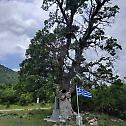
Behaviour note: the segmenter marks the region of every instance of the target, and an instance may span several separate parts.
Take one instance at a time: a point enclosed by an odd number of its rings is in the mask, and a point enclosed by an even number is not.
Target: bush
[[[22,105],[27,105],[32,102],[33,99],[32,94],[28,93],[24,94],[21,94],[19,101],[19,104]]]
[[[114,83],[110,86],[105,85],[97,87],[97,88],[92,89],[93,94],[93,98],[91,99],[87,99],[82,96],[81,98],[79,95],[79,102],[80,110],[83,111],[90,111],[94,110],[92,111],[107,113],[107,114],[122,118],[122,119],[126,119],[126,85],[121,83],[122,82],[118,82]],[[72,102],[74,110],[77,110],[76,100],[76,96],[75,95],[72,99]]]
[[[7,105],[11,104],[14,104],[17,100],[17,96],[15,90],[14,91],[12,84],[11,86],[9,85],[10,86],[7,85],[5,86],[3,86],[0,90],[0,103],[2,104],[6,104],[4,105],[9,104]]]

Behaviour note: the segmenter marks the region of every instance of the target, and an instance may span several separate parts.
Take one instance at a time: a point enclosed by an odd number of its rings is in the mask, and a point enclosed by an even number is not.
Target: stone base
[[[51,122],[57,123],[55,122],[58,122],[49,118],[44,118],[44,121]]]
[[[56,122],[61,123],[66,123],[66,121],[61,119],[57,120],[54,120],[50,118],[44,118],[44,121],[56,123]]]
[[[76,124],[80,126],[82,126],[82,117],[79,115],[77,115],[76,118]]]

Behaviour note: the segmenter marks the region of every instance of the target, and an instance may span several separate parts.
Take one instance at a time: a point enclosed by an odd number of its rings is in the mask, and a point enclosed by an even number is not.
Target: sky
[[[0,64],[4,65],[14,70],[18,70],[19,69],[19,65],[25,57],[25,51],[29,44],[31,39],[35,35],[36,31],[37,31],[43,27],[43,22],[46,18],[47,20],[47,15],[44,11],[44,14],[41,8],[42,0],[0,0]]]
[[[40,29],[42,29],[44,20],[48,18],[48,14],[41,9],[42,0],[0,0],[0,64],[1,64],[12,69],[16,71],[19,70],[19,65],[25,58],[25,50],[27,49],[30,42],[30,39],[34,37],[35,33]],[[123,50],[117,53],[119,57],[117,61],[114,64],[116,69],[114,70],[121,76],[119,77],[124,78],[126,75],[126,71],[125,67],[126,63],[126,46],[125,42],[126,32],[126,24],[125,26],[126,20],[126,5],[124,1],[125,0],[113,0],[114,3],[117,3],[120,8],[120,13],[118,13],[116,17],[115,22],[112,26],[106,29],[107,34],[111,36],[113,36],[118,39],[119,42],[122,46]]]

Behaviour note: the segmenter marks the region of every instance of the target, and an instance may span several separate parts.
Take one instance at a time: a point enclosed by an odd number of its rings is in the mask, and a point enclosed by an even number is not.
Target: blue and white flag
[[[78,96],[82,96],[90,98],[92,98],[92,94],[89,92],[81,88],[76,86],[76,91]]]

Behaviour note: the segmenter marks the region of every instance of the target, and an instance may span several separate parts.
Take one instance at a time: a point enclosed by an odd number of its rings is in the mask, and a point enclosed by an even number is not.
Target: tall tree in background
[[[71,83],[77,82],[84,83],[81,81],[86,81],[88,88],[90,88],[94,85],[95,87],[103,82],[111,83],[115,78],[112,73],[112,63],[115,58],[116,53],[116,49],[121,49],[121,45],[117,44],[117,39],[110,37],[105,34],[105,30],[104,28],[112,23],[115,16],[119,9],[117,5],[113,6],[111,3],[111,0],[43,0],[42,8],[46,11],[54,10],[55,7],[55,11],[51,11],[49,14],[49,19],[44,22],[45,26],[42,30],[37,32],[35,37],[31,41],[29,48],[26,53],[27,59],[23,61],[21,65],[21,69],[20,74],[22,79],[26,80],[30,77],[35,76],[34,82],[38,82],[31,88],[34,90],[34,86],[42,87],[44,86],[40,80],[46,80],[48,83],[48,79],[51,78],[52,82],[58,85],[61,91],[66,92],[72,89],[74,85]],[[42,86],[38,85],[39,80],[41,85]]]

